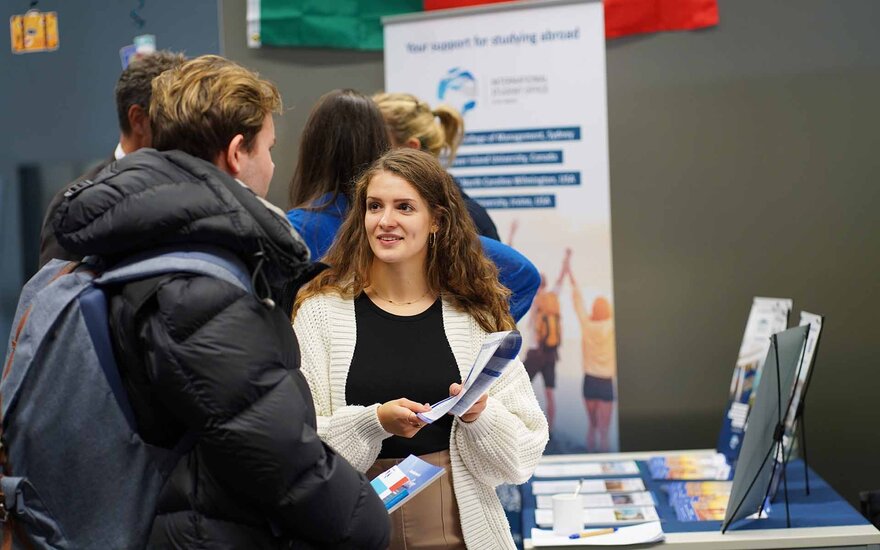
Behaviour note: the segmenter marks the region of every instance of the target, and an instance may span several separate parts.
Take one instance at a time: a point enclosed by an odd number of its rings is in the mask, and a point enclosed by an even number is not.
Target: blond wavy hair
[[[171,70],[166,71],[153,79],[150,112],[153,147],[159,150],[178,149],[213,163],[237,134],[244,136],[243,147],[250,152],[267,116],[281,112],[282,103],[280,93],[274,84],[232,61],[216,55],[205,55],[189,61]]]
[[[373,96],[397,145],[404,145],[411,138],[418,138],[422,150],[426,151],[438,158],[445,153],[448,166],[452,164],[463,137],[464,127],[463,118],[457,110],[447,105],[440,105],[432,109],[427,103],[409,93],[380,93]]]
[[[508,299],[511,292],[498,281],[498,268],[485,256],[474,225],[454,181],[433,155],[413,149],[401,148],[390,151],[375,161],[357,181],[350,210],[331,247],[322,261],[331,266],[302,288],[296,298],[293,315],[307,298],[320,294],[336,293],[345,298],[354,298],[370,285],[370,270],[374,257],[365,226],[367,193],[370,182],[381,172],[393,174],[409,182],[428,205],[438,226],[433,245],[429,247],[425,268],[425,274],[429,290],[440,294],[454,307],[471,315],[484,330],[491,332],[515,329],[515,324],[509,310]]]

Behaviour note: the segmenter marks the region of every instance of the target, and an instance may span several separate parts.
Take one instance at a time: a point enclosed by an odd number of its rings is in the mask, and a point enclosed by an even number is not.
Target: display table
[[[644,483],[657,499],[657,509],[666,538],[665,542],[652,545],[658,547],[674,547],[724,549],[783,548],[822,548],[837,547],[880,549],[880,532],[831,488],[828,484],[811,470],[809,479],[811,494],[805,495],[804,464],[799,460],[790,462],[787,470],[791,528],[787,528],[782,483],[768,518],[757,520],[744,520],[737,523],[725,534],[720,533],[721,521],[679,522],[659,486],[669,481],[652,479],[644,461],[651,457],[701,453],[712,454],[714,450],[692,451],[639,452],[581,455],[558,455],[543,457],[542,463],[566,463],[584,461],[636,460]],[[533,548],[530,539],[531,528],[535,526],[535,498],[531,491],[531,484],[522,484],[522,521],[524,548]]]

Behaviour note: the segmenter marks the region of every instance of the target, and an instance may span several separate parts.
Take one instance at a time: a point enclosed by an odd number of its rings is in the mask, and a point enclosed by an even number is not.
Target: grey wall
[[[39,231],[39,223],[21,229],[23,213],[34,211],[31,201],[40,199],[29,189],[23,189],[15,167],[28,163],[40,163],[62,185],[77,175],[92,161],[105,158],[112,153],[119,135],[113,90],[121,69],[119,49],[130,42],[135,35],[148,33],[157,35],[158,47],[181,51],[191,56],[219,52],[219,16],[217,0],[187,0],[185,11],[179,2],[168,0],[149,0],[138,13],[146,22],[142,29],[137,29],[129,13],[140,4],[134,0],[79,0],[75,1],[43,0],[37,5],[41,11],[57,11],[59,20],[60,48],[54,52],[17,55],[11,53],[6,29],[0,44],[0,143],[0,230],[3,236],[0,253],[0,333],[5,340],[20,288],[24,281],[23,252],[33,253],[30,231]],[[6,3],[8,14],[25,12],[29,2]]]
[[[720,0],[721,26],[704,32],[667,34],[610,42],[608,48],[612,223],[620,373],[620,428],[623,449],[685,448],[714,446],[731,373],[752,295],[788,297],[794,299],[793,323],[801,308],[828,316],[806,411],[811,464],[850,500],[855,500],[859,489],[880,488],[877,394],[880,384],[877,356],[880,254],[877,130],[880,83],[880,5],[876,2]]]
[[[818,471],[852,502],[860,489],[880,488],[880,439],[876,434],[880,366],[876,358],[877,316],[880,311],[880,225],[878,221],[880,165],[876,151],[880,88],[880,5],[874,0],[779,0],[720,0],[721,26],[701,32],[660,34],[610,41],[607,50],[614,270],[620,374],[620,431],[624,450],[714,447],[730,377],[753,295],[794,298],[793,321],[801,308],[828,316],[807,410],[809,457]],[[323,50],[248,50],[245,43],[245,11],[242,1],[222,0],[224,53],[277,82],[288,105],[295,107],[279,121],[276,176],[270,198],[286,207],[286,188],[294,166],[297,138],[308,110],[320,94],[335,87],[353,87],[369,93],[382,87],[382,63],[380,54]]]

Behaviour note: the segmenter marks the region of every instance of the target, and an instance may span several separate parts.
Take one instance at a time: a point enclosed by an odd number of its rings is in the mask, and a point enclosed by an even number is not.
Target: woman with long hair
[[[433,108],[427,103],[409,93],[380,93],[373,96],[389,129],[390,142],[393,147],[407,147],[423,150],[444,161],[447,167],[452,165],[464,135],[464,121],[460,113],[450,106],[442,104]],[[500,240],[496,227],[486,209],[465,193],[456,183],[479,234],[496,240]]]
[[[318,260],[326,253],[334,239],[351,201],[354,183],[361,172],[389,149],[390,145],[382,116],[371,99],[353,89],[339,89],[324,94],[311,110],[301,136],[297,162],[289,190],[289,205],[288,218],[309,247],[313,260]]]
[[[300,290],[294,309],[294,328],[300,343],[303,372],[314,395],[320,437],[371,478],[412,453],[447,470],[447,474],[393,514],[393,548],[515,548],[495,487],[502,483],[521,483],[530,477],[548,441],[548,428],[524,368],[518,358],[470,409],[458,417],[448,416],[427,426],[415,414],[429,410],[427,404],[457,393],[488,333],[516,328],[507,304],[508,290],[498,282],[497,268],[480,253],[476,231],[451,178],[431,155],[411,149],[397,149],[382,156],[360,178],[354,188],[351,209],[324,260],[331,266]]]
[[[336,236],[352,202],[355,178],[368,166],[390,148],[386,124],[376,104],[368,97],[354,90],[334,90],[324,95],[310,112],[302,135],[296,169],[290,188],[290,209],[286,215],[306,243],[314,260],[323,258]],[[481,236],[479,240],[486,256],[498,267],[501,284],[510,289],[509,306],[515,320],[519,320],[528,310],[540,282],[538,271],[529,260],[512,248],[496,240]]]

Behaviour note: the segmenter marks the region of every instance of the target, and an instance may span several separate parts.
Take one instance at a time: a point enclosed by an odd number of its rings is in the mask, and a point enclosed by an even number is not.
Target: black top
[[[432,404],[448,397],[450,383],[460,382],[460,375],[443,327],[441,299],[422,313],[411,316],[400,316],[388,313],[377,306],[363,293],[355,299],[355,311],[357,330],[357,340],[346,384],[346,402],[355,405],[370,405],[404,397],[416,402]],[[439,420],[424,427],[412,438],[392,436],[384,441],[378,458],[402,458],[411,454],[420,455],[448,449],[453,416],[446,415]]]
[[[478,234],[485,237],[500,241],[500,238],[495,225],[485,208],[478,203],[478,202],[463,191],[456,180],[456,182],[469,214],[477,229]]]

